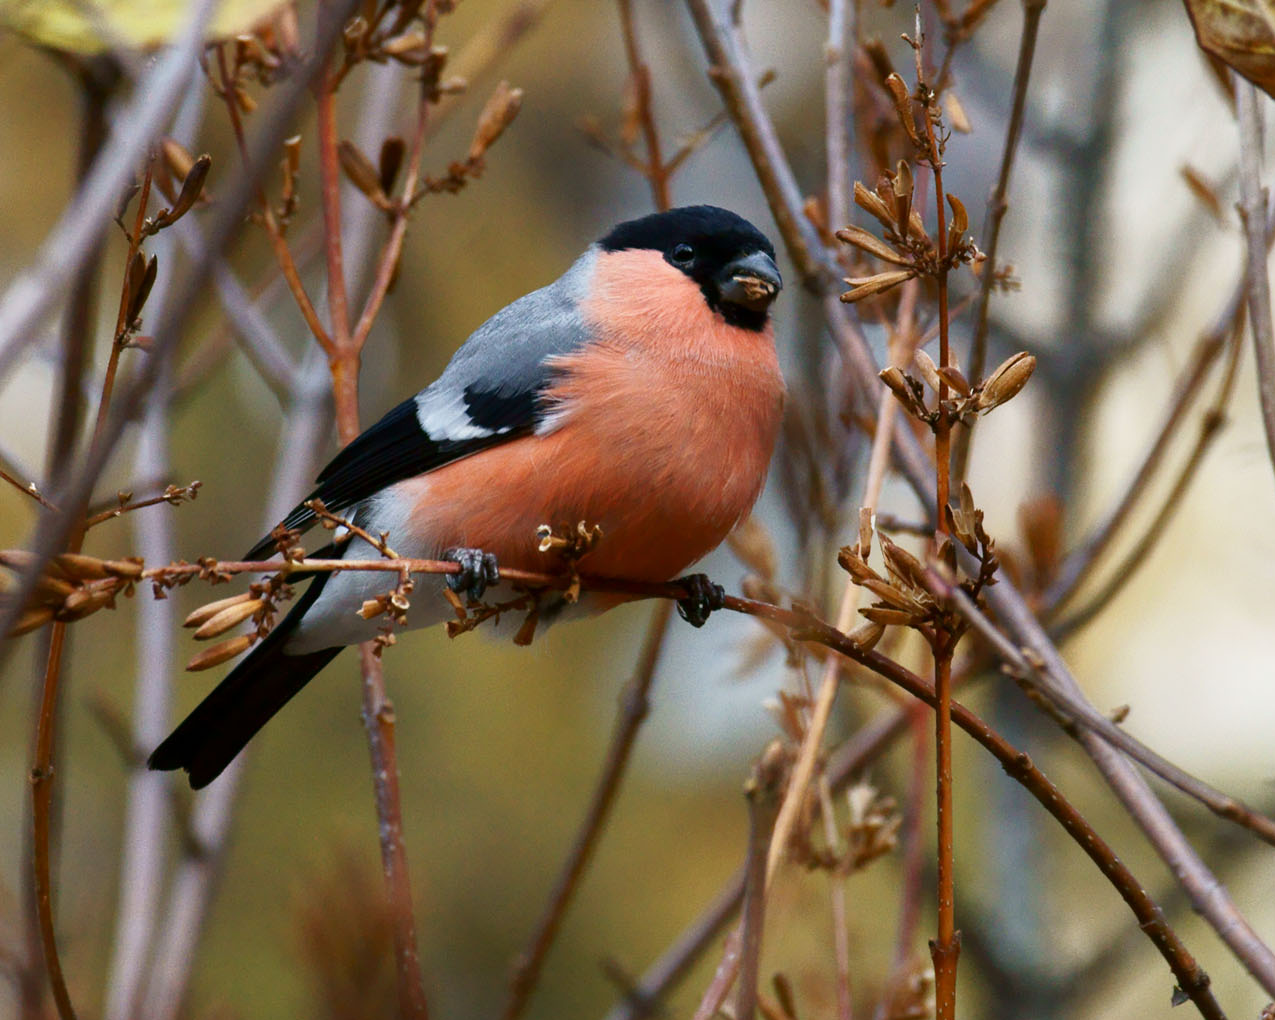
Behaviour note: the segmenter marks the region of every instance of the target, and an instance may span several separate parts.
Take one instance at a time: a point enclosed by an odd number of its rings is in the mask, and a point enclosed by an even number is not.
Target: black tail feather
[[[218,777],[254,735],[344,647],[338,646],[298,655],[284,654],[283,647],[300,619],[318,597],[331,574],[325,573],[317,575],[289,613],[150,755],[147,766],[155,770],[186,769],[192,789],[202,788]]]

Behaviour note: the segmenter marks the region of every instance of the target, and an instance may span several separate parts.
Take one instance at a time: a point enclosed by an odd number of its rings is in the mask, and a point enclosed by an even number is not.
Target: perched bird
[[[480,327],[455,354],[439,378],[347,445],[319,475],[313,497],[373,535],[384,533],[399,556],[457,561],[462,572],[419,579],[407,616],[408,626],[427,626],[452,614],[428,586],[446,584],[477,599],[499,580],[499,566],[549,572],[564,566],[538,550],[537,526],[583,523],[601,526],[603,537],[580,568],[588,575],[649,581],[671,580],[719,544],[752,507],[762,488],[780,424],[785,392],[768,311],[782,284],[770,241],[744,218],[714,206],[692,206],[621,223],[588,249],[558,280],[509,304]],[[270,718],[345,646],[373,638],[380,621],[359,615],[361,604],[392,587],[385,573],[349,571],[315,576],[289,613],[148,758],[151,769],[186,769],[194,789],[212,782]],[[697,626],[720,604],[721,591],[698,575],[678,609]],[[363,538],[351,537],[315,555],[376,558],[377,553]],[[302,504],[282,522],[292,530],[315,524],[314,512]],[[584,610],[604,610],[625,598],[585,592]],[[561,596],[549,595],[539,616],[546,623],[565,608]],[[265,537],[246,556],[259,559],[275,552],[275,541]]]

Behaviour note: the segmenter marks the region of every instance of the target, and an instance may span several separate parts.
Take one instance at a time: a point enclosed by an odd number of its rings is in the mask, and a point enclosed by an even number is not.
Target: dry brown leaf
[[[1219,59],[1264,91],[1275,98],[1275,6],[1267,0],[1185,0],[1187,12],[1194,27],[1198,43],[1205,52]]]

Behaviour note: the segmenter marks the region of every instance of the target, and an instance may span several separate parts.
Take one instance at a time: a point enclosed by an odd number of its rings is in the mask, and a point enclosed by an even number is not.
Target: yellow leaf
[[[186,0],[0,0],[0,29],[9,29],[40,45],[64,51],[91,54],[122,45],[144,50],[162,45],[177,34],[190,16],[192,5]],[[247,31],[282,5],[279,0],[225,0],[218,5],[207,32],[209,39],[231,36]]]

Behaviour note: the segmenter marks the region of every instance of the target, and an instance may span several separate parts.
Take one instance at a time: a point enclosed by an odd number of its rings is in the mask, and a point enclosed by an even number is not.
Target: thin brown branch
[[[835,869],[829,871],[829,893],[831,920],[833,927],[833,944],[836,975],[837,1020],[853,1020],[853,1003],[851,979],[851,951],[849,933],[849,914],[846,890],[848,876],[837,873]],[[837,827],[831,789],[826,773],[819,776],[817,786],[825,840],[831,853],[838,856],[841,852],[840,838]]]
[[[255,193],[261,221],[269,239],[274,256],[304,321],[318,343],[331,355],[333,343],[306,291],[290,247],[275,217],[262,181],[259,176],[256,181]],[[225,103],[235,139],[246,171],[250,165],[250,155],[238,102],[231,81],[229,65],[225,53],[225,44],[219,44],[215,47],[220,81],[219,91]]]
[[[194,491],[200,486],[197,482],[190,486],[181,487],[171,486],[162,494],[136,501],[122,503],[112,508],[100,511],[88,517],[83,525],[86,531],[100,524],[137,510],[161,504],[178,505],[186,499],[194,497]]]
[[[930,945],[935,972],[936,1020],[955,1020],[957,963],[959,956],[959,935],[955,926],[955,885],[951,709],[952,693],[952,658],[955,648],[955,635],[938,630],[932,643],[936,698],[935,729],[937,788],[937,937]],[[918,11],[916,47],[918,91],[925,90],[923,117],[929,149],[928,162],[932,170],[936,208],[939,269],[937,281],[940,367],[954,365],[950,346],[948,294],[948,236],[946,216],[946,194],[943,187],[941,147],[936,139],[934,119],[931,115],[934,98],[921,78],[922,56],[920,16]],[[936,493],[935,498],[936,542],[942,551],[945,538],[951,546],[944,510],[949,504],[951,461],[951,418],[940,410],[935,429]],[[941,378],[937,403],[941,410],[949,397],[946,381]]]
[[[1250,325],[1256,358],[1259,399],[1269,456],[1275,464],[1275,326],[1272,322],[1271,298],[1265,233],[1269,203],[1261,181],[1262,121],[1260,101],[1255,85],[1233,72],[1232,81],[1236,95],[1240,134],[1240,212],[1246,239],[1246,283]]]
[[[430,116],[429,97],[423,90],[418,102],[416,124],[409,150],[408,164],[404,179],[402,196],[396,204],[389,236],[378,260],[372,286],[353,334],[351,342],[356,350],[362,350],[396,273],[401,255],[413,199],[420,177],[420,168]]]
[[[56,511],[56,507],[40,492],[34,482],[24,484],[0,466],[0,479],[6,482],[47,509]]]
[[[1006,132],[999,174],[988,202],[983,232],[987,258],[982,266],[974,330],[968,364],[968,378],[974,382],[980,381],[986,366],[990,298],[995,283],[1001,226],[1008,207],[1009,184],[1022,129],[1028,88],[1040,23],[1046,5],[1045,0],[1023,0],[1023,21],[1013,87],[1010,117]],[[973,432],[963,427],[956,437],[953,455],[952,477],[957,488],[966,477]]]
[[[671,616],[672,602],[662,601],[653,612],[635,672],[621,693],[619,710],[604,766],[587,811],[549,900],[526,947],[515,962],[508,995],[502,1014],[503,1020],[512,1020],[521,1015],[539,978],[546,957],[555,939],[566,911],[591,860],[616,798],[630,760],[638,732],[649,711],[649,694]]]
[[[426,1020],[428,1013],[422,978],[408,865],[402,830],[402,815],[395,738],[395,716],[393,706],[386,695],[381,661],[374,642],[365,642],[359,648],[363,675],[363,720],[367,731],[379,827],[382,862],[394,931],[399,1006],[404,1020]]]
[[[652,106],[650,69],[642,58],[635,29],[631,0],[618,0],[619,16],[626,57],[629,66],[636,118],[643,136],[646,152],[645,165],[641,168],[651,190],[653,203],[658,211],[671,209],[670,184],[670,169],[664,161]]]
[[[350,325],[341,232],[341,172],[339,162],[336,118],[335,73],[330,61],[317,88],[317,124],[321,204],[324,235],[323,248],[326,260],[329,324],[333,343],[339,351],[350,345]]]
[[[130,233],[115,329],[104,374],[91,445],[96,447],[99,443],[110,409],[115,379],[126,336],[128,312],[130,297],[129,274],[141,247],[147,206],[151,188],[154,156],[147,161],[140,192],[136,200],[137,204],[133,229]]]
[[[769,847],[782,796],[786,756],[780,741],[773,741],[764,751],[745,787],[749,813],[748,851],[746,856],[743,916],[741,924],[741,953],[739,982],[733,1015],[739,1020],[753,1020],[756,1011],[761,950],[768,888],[767,864]]]
[[[65,642],[66,624],[54,623],[52,630],[40,701],[36,735],[34,760],[30,773],[32,809],[33,854],[32,858],[37,917],[45,968],[59,1017],[63,1020],[75,1020],[76,1014],[71,1001],[57,946],[53,915],[50,841],[53,793],[56,708],[60,689],[61,668]]]

